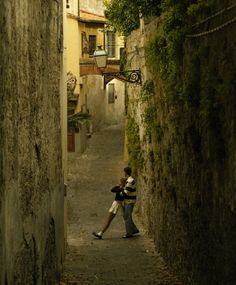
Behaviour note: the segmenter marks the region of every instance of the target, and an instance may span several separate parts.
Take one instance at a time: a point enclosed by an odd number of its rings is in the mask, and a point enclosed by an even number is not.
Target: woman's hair
[[[123,186],[125,186],[127,179],[125,178],[121,178],[120,180],[120,184]]]
[[[130,166],[129,168],[128,166],[124,168],[124,172],[128,175],[131,175],[131,171],[132,173]]]

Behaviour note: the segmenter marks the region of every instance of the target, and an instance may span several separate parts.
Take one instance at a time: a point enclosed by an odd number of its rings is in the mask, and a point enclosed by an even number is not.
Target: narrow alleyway
[[[105,234],[102,240],[97,240],[92,234],[92,232],[100,229],[107,216],[109,208],[113,200],[114,196],[110,191],[111,187],[117,183],[123,174],[123,168],[125,165],[123,158],[123,146],[124,144],[122,128],[116,127],[110,127],[92,135],[86,152],[79,156],[73,154],[69,154],[69,173],[68,182],[69,186],[68,195],[68,237],[67,235],[68,245],[64,272],[61,284],[96,285],[141,285],[145,284],[156,285],[180,285],[176,278],[172,276],[161,258],[155,250],[152,240],[146,235],[136,215],[135,220],[141,231],[140,235],[131,239],[122,239],[124,232],[124,227],[121,210],[113,221],[112,225]]]

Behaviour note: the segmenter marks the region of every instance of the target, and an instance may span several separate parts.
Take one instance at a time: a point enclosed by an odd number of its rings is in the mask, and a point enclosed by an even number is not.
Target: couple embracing
[[[114,202],[112,204],[109,210],[109,214],[106,222],[102,228],[100,232],[93,232],[93,234],[96,238],[101,239],[106,230],[108,229],[112,221],[116,215],[121,206],[123,210],[123,217],[124,219],[126,232],[123,238],[131,238],[134,234],[138,234],[140,232],[136,226],[133,221],[132,215],[134,206],[136,201],[136,190],[135,181],[131,174],[132,172],[130,167],[124,167],[124,178],[121,178],[119,185],[112,188],[110,192],[116,193]]]

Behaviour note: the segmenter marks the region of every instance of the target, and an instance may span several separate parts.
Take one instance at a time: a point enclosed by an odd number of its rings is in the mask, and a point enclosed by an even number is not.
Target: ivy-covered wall
[[[207,1],[189,6],[188,0],[181,4],[172,3],[171,10],[168,6],[163,16],[129,35],[127,45],[127,63],[132,68],[141,68],[143,77],[143,86],[129,86],[127,93],[127,133],[130,162],[137,177],[139,194],[138,209],[158,248],[173,269],[187,285],[234,285],[236,278],[236,194],[235,190],[236,170],[236,102],[235,98],[236,84],[236,32],[234,18],[236,10],[232,1]],[[218,16],[211,16],[221,11]],[[196,22],[200,25],[193,26]],[[204,22],[207,17],[211,18]]]

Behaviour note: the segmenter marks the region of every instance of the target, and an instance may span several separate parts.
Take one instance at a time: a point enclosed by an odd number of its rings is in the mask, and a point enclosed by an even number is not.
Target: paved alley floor
[[[139,220],[134,215],[134,219],[141,231],[140,235],[129,239],[123,239],[124,232],[124,225],[121,210],[116,216],[107,232],[104,235],[102,240],[97,240],[92,234],[93,231],[99,230],[102,226],[108,214],[108,210],[114,198],[114,194],[110,192],[110,189],[119,182],[119,178],[123,176],[123,169],[126,164],[124,163],[123,152],[124,141],[122,128],[114,126],[93,134],[89,141],[88,149],[80,156],[75,154],[69,153],[68,166],[68,183],[69,187],[67,195],[68,201],[67,218],[68,222],[67,229],[67,242],[68,244],[64,272],[61,284],[88,285],[157,285],[181,285],[177,280],[170,272],[160,256],[155,250],[152,240],[147,236],[142,228]]]

